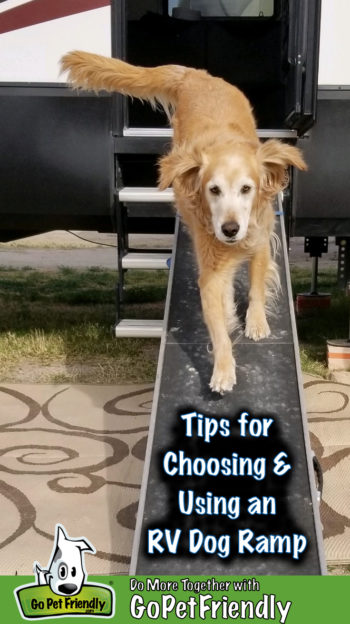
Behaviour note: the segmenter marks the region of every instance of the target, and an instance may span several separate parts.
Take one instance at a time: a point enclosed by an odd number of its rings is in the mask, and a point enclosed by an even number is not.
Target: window
[[[193,17],[242,17],[246,18],[253,17],[271,17],[274,13],[274,0],[169,0],[169,14],[181,18],[181,9],[183,9],[184,15],[190,16],[190,12],[193,11]]]

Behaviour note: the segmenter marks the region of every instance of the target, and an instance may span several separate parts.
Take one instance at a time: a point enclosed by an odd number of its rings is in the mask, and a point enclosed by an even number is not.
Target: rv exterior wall
[[[318,85],[350,85],[350,41],[349,34],[350,12],[350,4],[349,0],[322,0],[321,27],[319,70]]]
[[[58,60],[68,49],[81,49],[107,55],[111,55],[111,8],[107,6],[23,28],[0,34],[0,82],[37,82],[50,83],[65,82],[59,75]],[[322,85],[350,85],[350,39],[348,35],[348,25],[350,21],[350,4],[348,0],[322,0],[321,34],[319,76],[318,83]],[[0,14],[11,9],[26,3],[27,0],[9,0],[0,4]]]
[[[63,54],[72,49],[80,49],[109,56],[111,55],[111,8],[107,6],[95,9],[21,28],[0,34],[0,82],[9,82],[62,83],[66,80],[60,75],[58,61]],[[0,5],[0,22],[2,13],[25,3],[26,2],[11,0]]]

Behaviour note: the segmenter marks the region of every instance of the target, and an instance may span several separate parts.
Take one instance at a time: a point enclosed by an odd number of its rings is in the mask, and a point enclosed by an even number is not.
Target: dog
[[[65,532],[64,528],[58,524],[56,528],[55,542],[51,558],[49,563],[47,569],[43,569],[36,561],[34,564],[34,570],[36,574],[38,585],[49,585],[51,589],[55,594],[62,595],[75,595],[79,593],[86,577],[86,573],[83,560],[83,550],[95,554],[95,549],[86,539],[70,539]]]
[[[288,183],[287,169],[290,165],[305,171],[306,165],[299,149],[274,139],[260,142],[256,130],[256,124],[250,103],[239,89],[220,78],[212,76],[205,71],[176,65],[168,65],[146,68],[131,65],[123,61],[75,50],[62,58],[62,71],[68,71],[68,80],[73,86],[89,90],[116,92],[150,102],[153,107],[160,105],[168,116],[174,131],[171,151],[160,159],[159,189],[163,190],[172,184],[177,208],[193,239],[199,271],[199,285],[203,314],[213,348],[214,363],[210,386],[211,390],[222,394],[231,390],[236,383],[236,367],[230,335],[238,324],[235,310],[233,286],[235,271],[244,260],[249,260],[250,268],[249,304],[246,315],[245,335],[255,341],[269,337],[270,331],[266,315],[266,306],[269,294],[278,290],[279,279],[271,248],[274,226],[273,199]]]

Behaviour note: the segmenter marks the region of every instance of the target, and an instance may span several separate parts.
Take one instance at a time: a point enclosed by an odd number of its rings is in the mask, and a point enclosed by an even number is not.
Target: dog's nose
[[[225,223],[224,223],[221,228],[224,235],[228,238],[232,238],[236,236],[238,232],[240,227],[238,223],[234,221],[230,221]]]
[[[74,593],[78,589],[77,585],[69,583],[64,583],[66,584],[61,584],[58,586],[58,590],[62,593],[68,595],[70,595]]]

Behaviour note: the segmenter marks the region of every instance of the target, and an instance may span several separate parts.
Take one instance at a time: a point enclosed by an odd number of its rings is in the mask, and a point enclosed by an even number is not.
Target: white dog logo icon
[[[46,569],[41,568],[37,561],[34,564],[34,571],[36,575],[38,585],[49,585],[51,589],[55,594],[62,595],[74,595],[79,593],[86,578],[86,573],[84,564],[83,551],[85,551],[95,554],[95,549],[85,538],[73,539],[69,538],[63,526],[59,524],[56,527],[55,542],[50,561]]]

